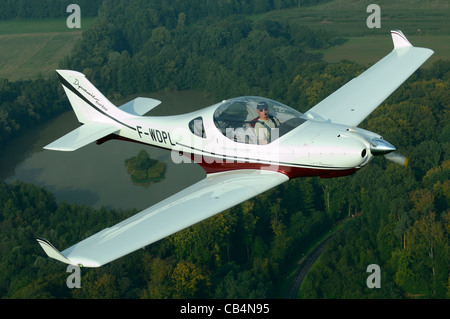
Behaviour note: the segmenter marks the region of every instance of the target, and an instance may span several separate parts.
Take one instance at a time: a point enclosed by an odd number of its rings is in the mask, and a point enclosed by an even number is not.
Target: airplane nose
[[[384,155],[392,152],[396,150],[396,148],[388,142],[382,139],[378,138],[372,138],[370,141],[370,150],[373,156],[382,155]]]

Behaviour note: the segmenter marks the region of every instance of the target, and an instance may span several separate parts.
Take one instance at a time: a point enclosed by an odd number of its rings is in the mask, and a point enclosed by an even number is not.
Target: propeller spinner
[[[396,151],[396,147],[393,146],[393,145],[386,141],[380,138],[372,138],[370,142],[370,148],[372,155],[376,156],[383,155],[389,160],[393,162],[401,165],[406,167],[408,164],[408,158],[394,151]]]
[[[375,156],[380,155],[384,155],[392,152],[396,150],[396,149],[393,145],[386,141],[380,138],[372,138],[370,142],[370,147],[371,153]]]

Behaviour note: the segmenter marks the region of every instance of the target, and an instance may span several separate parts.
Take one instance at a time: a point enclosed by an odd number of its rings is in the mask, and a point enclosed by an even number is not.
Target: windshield
[[[301,113],[283,104],[266,98],[258,97],[238,97],[226,101],[214,112],[214,122],[217,128],[227,137],[237,142],[251,144],[267,144],[282,136],[306,121],[303,117]]]

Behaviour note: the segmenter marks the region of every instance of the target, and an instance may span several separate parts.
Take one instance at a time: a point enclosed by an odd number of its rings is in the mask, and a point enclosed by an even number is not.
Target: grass
[[[330,62],[337,62],[345,59],[364,64],[368,64],[376,62],[393,49],[389,30],[396,29],[402,30],[413,45],[434,49],[435,53],[426,63],[425,67],[429,65],[438,59],[450,59],[450,37],[450,2],[442,0],[435,0],[421,1],[417,0],[375,1],[381,8],[381,29],[369,29],[366,24],[366,19],[371,13],[365,11],[370,2],[361,0],[335,0],[317,6],[303,7],[269,12],[262,17],[258,16],[259,21],[265,19],[270,20],[287,21],[308,27],[313,30],[322,29],[330,32],[344,39],[344,44],[327,49],[312,51],[322,53],[325,61]]]
[[[59,63],[64,57],[69,56],[74,45],[81,36],[82,32],[80,29],[71,29],[67,28],[65,17],[56,19],[5,20],[0,22],[0,78],[6,78],[12,81],[16,80],[37,78],[39,75],[48,76],[58,68]],[[86,18],[81,21],[82,30],[87,29],[93,22],[95,18]]]
[[[378,61],[393,49],[392,41],[389,33],[382,36],[360,37],[349,37],[344,44],[321,50],[311,50],[310,52],[320,53],[323,55],[323,59],[328,62],[338,62],[342,60],[347,60],[354,61],[361,64],[372,64]],[[408,39],[414,46],[431,48],[435,51],[434,55],[424,64],[424,67],[428,67],[435,61],[439,59],[450,59],[450,35],[446,36],[408,36],[407,34]]]
[[[405,33],[412,34],[420,28],[425,34],[429,33],[433,35],[449,35],[450,20],[448,19],[450,8],[450,2],[442,0],[430,0],[426,1],[410,0],[402,0],[390,1],[380,0],[372,2],[379,4],[381,11],[381,29],[369,29],[366,24],[366,20],[371,13],[366,12],[367,7],[370,2],[362,0],[335,0],[320,5],[308,7],[303,7],[269,12],[265,16],[266,19],[276,19],[279,21],[288,21],[306,25],[313,30],[318,28],[333,32],[339,36],[364,36],[378,34],[385,34],[385,30],[400,29]]]
[[[58,62],[70,54],[74,44],[81,36],[81,32],[67,34],[65,33],[47,33],[28,35],[30,34],[13,35],[0,35],[0,78],[6,78],[12,81],[24,79],[32,79],[42,75],[47,75],[58,68]]]
[[[57,32],[72,33],[76,33],[80,31],[80,29],[71,29],[67,27],[66,20],[67,18],[63,17],[63,18],[35,19],[13,19],[0,21],[0,35],[13,34],[21,34],[28,33],[26,34],[39,33],[52,33]],[[85,30],[92,24],[96,17],[89,17],[83,18],[82,16],[81,21],[81,30]]]
[[[390,37],[390,29],[401,29],[413,45],[431,48],[436,52],[423,66],[428,66],[438,59],[450,59],[450,2],[446,0],[398,0],[394,1],[382,0],[374,1],[381,7],[381,29],[369,29],[366,25],[366,18],[371,15],[365,11],[370,1],[362,0],[334,0],[320,5],[278,10],[249,17],[254,21],[272,20],[293,22],[311,29],[325,29],[344,39],[344,43],[327,49],[312,51],[321,53],[326,62],[336,62],[345,59],[364,64],[374,63],[393,49]],[[69,55],[75,43],[81,36],[82,30],[86,30],[96,18],[82,18],[81,23],[82,29],[69,29],[66,25],[66,17],[62,18],[46,19],[10,20],[0,21],[0,78],[7,78],[13,80],[37,78],[39,74],[46,76],[55,71],[60,60]]]

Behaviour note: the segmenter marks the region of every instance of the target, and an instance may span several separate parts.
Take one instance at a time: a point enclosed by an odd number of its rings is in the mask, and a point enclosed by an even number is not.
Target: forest
[[[303,298],[450,298],[449,252],[450,142],[450,60],[439,60],[428,68],[419,70],[359,126],[378,133],[411,159],[407,168],[378,158],[351,176],[334,179],[305,178],[293,180],[235,207],[98,269],[82,269],[81,289],[68,289],[66,285],[66,266],[45,256],[34,238],[40,235],[59,247],[66,247],[135,213],[131,211],[98,209],[56,201],[50,191],[18,181],[8,184],[0,181],[0,297],[10,298],[278,298],[283,296],[283,279],[310,246],[337,227],[341,228],[306,278],[299,295]],[[229,1],[210,0],[182,1],[123,1],[105,0],[98,3],[98,18],[89,29],[84,31],[73,55],[60,62],[61,67],[81,71],[113,101],[130,95],[161,90],[200,89],[218,100],[241,95],[258,95],[277,100],[304,112],[368,67],[351,62],[324,63],[319,55],[308,53],[308,49],[325,49],[336,44],[337,36],[293,22],[258,19],[257,14],[271,10],[301,5],[311,5],[321,1],[271,1],[267,0]],[[30,81],[0,80],[0,147],[6,148],[11,137],[51,118],[70,108],[56,76]],[[382,269],[382,289],[367,289],[366,266],[377,263]],[[23,1],[11,1],[18,9]],[[21,17],[18,11],[10,15]]]

